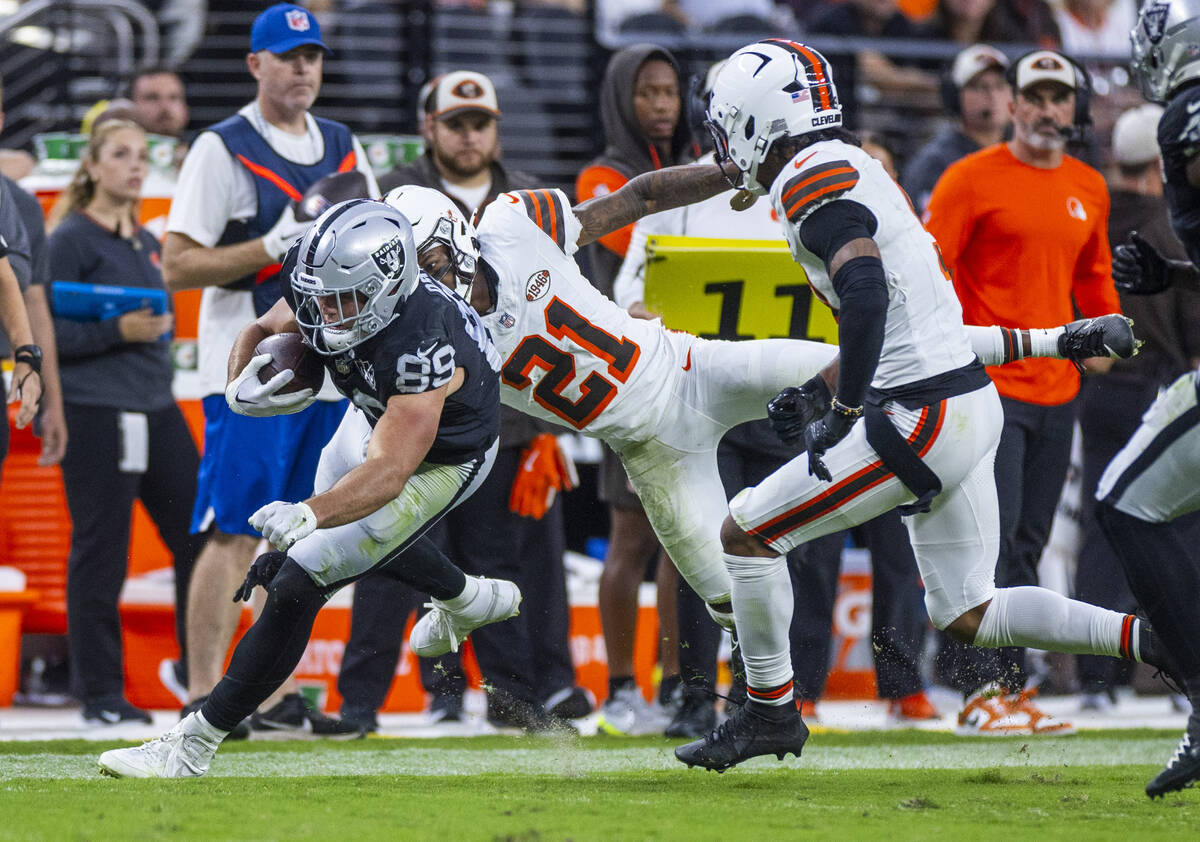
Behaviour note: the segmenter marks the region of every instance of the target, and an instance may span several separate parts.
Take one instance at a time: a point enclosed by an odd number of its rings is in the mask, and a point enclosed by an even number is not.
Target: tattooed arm
[[[720,166],[713,164],[687,164],[644,173],[632,179],[615,192],[590,199],[574,207],[574,212],[582,224],[582,232],[577,240],[580,246],[593,242],[602,236],[632,223],[646,215],[698,202],[731,188]],[[726,164],[735,180],[740,174],[732,164]]]

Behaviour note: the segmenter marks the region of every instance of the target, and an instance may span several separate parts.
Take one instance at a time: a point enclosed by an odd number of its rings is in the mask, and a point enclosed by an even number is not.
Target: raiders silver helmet
[[[1186,82],[1200,77],[1200,0],[1147,0],[1142,6],[1136,24],[1130,35],[1132,47],[1132,73],[1143,95],[1152,101],[1164,104],[1173,91]]]
[[[417,287],[419,273],[412,229],[406,217],[380,201],[356,199],[334,205],[319,216],[301,240],[298,261],[290,279],[296,301],[296,320],[313,349],[325,355],[339,354],[357,345],[379,332],[393,319],[402,303]]]

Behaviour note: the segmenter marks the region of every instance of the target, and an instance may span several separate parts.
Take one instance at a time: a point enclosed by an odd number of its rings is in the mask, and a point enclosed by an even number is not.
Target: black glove
[[[790,446],[800,446],[804,439],[804,432],[808,425],[828,411],[832,397],[823,378],[819,374],[799,387],[787,387],[767,403],[768,420],[772,428],[782,442]]]
[[[804,435],[808,453],[810,473],[825,481],[832,482],[832,474],[820,457],[828,450],[846,437],[861,413],[849,414],[839,411],[831,407],[822,418],[814,421],[806,427]]]
[[[253,589],[257,586],[261,586],[265,589],[275,577],[288,557],[285,552],[275,551],[270,551],[261,555],[253,562],[244,581],[233,597],[233,602],[250,601]]]
[[[1171,267],[1169,262],[1151,245],[1144,240],[1137,232],[1130,232],[1128,241],[1116,247],[1113,254],[1113,277],[1117,289],[1128,294],[1146,295],[1159,293],[1171,286]]]

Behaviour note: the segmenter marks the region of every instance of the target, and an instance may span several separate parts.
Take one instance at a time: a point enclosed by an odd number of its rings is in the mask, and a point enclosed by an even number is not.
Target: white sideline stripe
[[[380,775],[444,776],[481,774],[579,776],[587,774],[675,770],[682,774],[701,774],[699,770],[686,770],[674,757],[670,745],[662,748],[583,749],[566,741],[537,748],[499,749],[416,748],[399,745],[395,748],[339,751],[330,749],[307,753],[278,751],[217,753],[208,777],[286,777]],[[1002,738],[957,744],[836,747],[807,746],[802,759],[790,758],[782,764],[770,757],[752,759],[734,773],[764,774],[779,770],[914,769],[1060,768],[1065,770],[1076,766],[1161,765],[1169,758],[1178,737],[1115,739],[1045,738],[1035,740]],[[84,778],[98,777],[96,755],[18,755],[5,757],[0,768],[0,780]]]

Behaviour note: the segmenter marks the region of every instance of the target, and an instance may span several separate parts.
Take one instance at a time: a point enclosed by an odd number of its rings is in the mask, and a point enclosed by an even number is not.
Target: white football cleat
[[[99,758],[99,770],[104,775],[121,778],[172,778],[197,777],[205,774],[220,743],[220,738],[213,738],[200,720],[198,712],[193,712],[164,734],[136,747],[105,751]]]
[[[639,736],[663,733],[673,718],[658,705],[646,702],[638,686],[620,687],[601,707],[597,719],[597,727],[601,732],[614,736]]]
[[[410,635],[409,642],[411,650],[420,657],[436,657],[458,649],[460,645],[474,629],[490,623],[505,620],[517,615],[522,596],[516,585],[508,580],[471,577],[478,582],[478,593],[465,608],[454,611],[437,598],[426,604],[431,610],[417,621]]]

